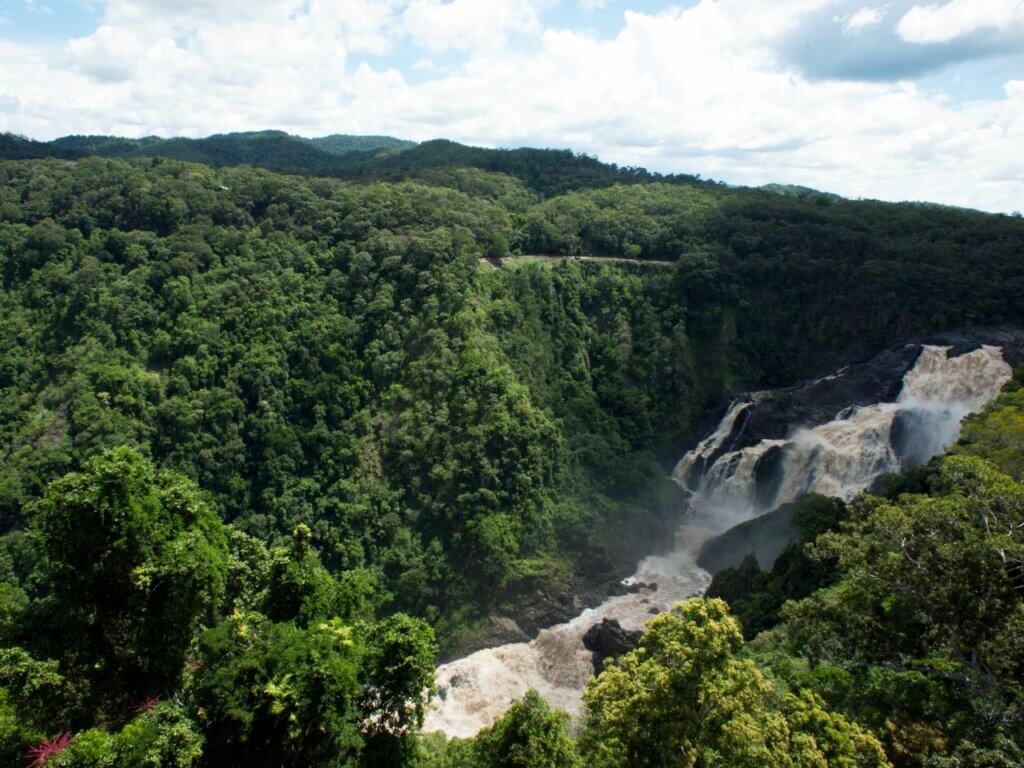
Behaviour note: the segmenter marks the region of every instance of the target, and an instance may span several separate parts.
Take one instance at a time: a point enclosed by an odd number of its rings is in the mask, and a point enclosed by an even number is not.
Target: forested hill
[[[1024,220],[961,211],[783,196],[717,187],[635,183],[542,198],[513,177],[457,167],[434,170],[421,182],[367,184],[281,175],[254,169],[219,170],[167,160],[14,161],[0,164],[0,209],[4,358],[0,363],[0,515],[7,530],[22,525],[24,507],[50,481],[105,446],[129,444],[199,481],[222,516],[268,541],[305,522],[331,569],[373,569],[395,605],[443,623],[449,641],[475,617],[537,584],[607,577],[671,525],[671,485],[658,480],[729,390],[791,382],[922,333],[1024,318]],[[672,260],[672,270],[586,261],[545,265],[515,262],[497,271],[479,259],[513,252],[615,255]]]
[[[527,183],[517,175],[451,165],[413,164],[407,180],[372,183],[153,159],[90,159],[0,161],[0,590],[0,713],[7,744],[34,743],[58,727],[93,734],[75,749],[126,750],[149,733],[178,733],[207,764],[311,765],[380,748],[379,765],[396,765],[422,712],[405,708],[426,681],[435,650],[427,621],[448,653],[489,639],[488,615],[509,613],[531,628],[574,608],[573,595],[622,576],[649,547],[669,543],[681,503],[665,473],[731,392],[794,381],[931,331],[1023,321],[1024,315],[1024,220],[974,212],[639,180],[556,194],[558,173]],[[619,261],[501,259],[512,254],[617,256]],[[53,703],[22,722],[22,696]],[[658,259],[674,266],[645,268],[621,259]],[[731,644],[736,634],[713,609]]]
[[[548,195],[572,190],[658,180],[676,183],[695,183],[697,178],[684,175],[664,177],[638,168],[622,168],[567,150],[539,149],[488,149],[468,146],[445,140],[428,141],[420,144],[384,136],[333,135],[309,139],[277,131],[220,134],[200,139],[147,137],[135,140],[111,136],[66,136],[50,142],[39,142],[10,134],[0,134],[0,159],[82,158],[92,156],[124,159],[158,157],[218,166],[252,165],[272,170],[357,180],[400,180],[414,178],[451,167],[470,167],[507,174],[520,179],[529,189]]]
[[[364,135],[333,134],[326,136],[303,139],[330,154],[341,156],[354,152],[374,152],[382,150],[392,150],[407,149],[415,146],[415,142],[387,136],[375,135]]]
[[[384,155],[369,153],[354,153],[346,156],[332,170],[332,174],[342,178],[358,180],[399,180],[413,178],[441,169],[456,167],[468,167],[510,175],[518,179],[530,190],[549,196],[574,190],[598,188],[619,184],[659,181],[670,183],[697,183],[696,177],[686,175],[664,176],[643,169],[604,163],[592,157],[567,150],[524,148],[512,149],[490,149],[468,146],[445,140],[435,140],[422,143],[406,151]]]
[[[9,134],[0,135],[0,158],[19,159],[54,157],[63,158],[81,158],[92,156],[115,158],[160,157],[217,166],[252,165],[274,170],[315,174],[333,173],[340,157],[353,153],[364,153],[370,157],[415,146],[414,142],[383,136],[333,135],[307,139],[280,131],[258,131],[214,135],[202,139],[147,137],[136,139],[97,135],[71,135],[48,142],[38,142]]]
[[[82,153],[70,149],[57,146],[52,143],[36,141],[27,137],[8,133],[0,133],[0,158],[10,160],[49,158],[76,159],[83,156]]]

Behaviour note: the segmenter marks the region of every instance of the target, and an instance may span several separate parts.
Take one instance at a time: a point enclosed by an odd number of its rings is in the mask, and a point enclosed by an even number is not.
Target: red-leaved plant
[[[37,768],[43,765],[47,760],[63,751],[70,743],[72,739],[72,734],[68,732],[63,732],[49,739],[44,739],[36,746],[30,748],[27,755],[31,762],[28,764],[28,768]]]
[[[160,701],[159,697],[155,696],[151,696],[143,700],[134,706],[134,712],[138,714],[150,711],[158,705]]]

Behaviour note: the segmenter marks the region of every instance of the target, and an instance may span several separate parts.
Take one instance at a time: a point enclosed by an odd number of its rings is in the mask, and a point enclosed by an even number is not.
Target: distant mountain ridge
[[[341,156],[355,152],[373,152],[383,150],[399,150],[408,149],[416,146],[416,142],[382,135],[366,135],[332,134],[327,136],[303,139],[323,151],[336,156]]]
[[[14,160],[35,159],[50,157],[61,159],[76,159],[82,155],[78,152],[57,145],[53,143],[40,142],[27,137],[9,133],[0,133],[0,159]]]
[[[307,138],[272,130],[211,135],[204,138],[165,138],[154,136],[132,139],[110,136],[73,135],[59,138],[42,146],[51,146],[61,151],[79,156],[97,156],[122,158],[159,157],[218,166],[255,165],[274,170],[310,173],[329,173],[337,158],[352,152],[376,152],[382,150],[402,150],[416,145],[412,142],[385,136],[354,136],[337,134],[321,137]]]
[[[466,167],[507,174],[521,180],[528,188],[545,195],[561,194],[566,191],[645,182],[696,183],[700,178],[688,175],[663,175],[640,168],[622,167],[565,149],[493,149],[469,146],[441,139],[418,143],[387,136],[364,136],[336,134],[308,139],[279,131],[264,131],[218,134],[203,138],[164,138],[153,136],[134,139],[110,136],[70,135],[46,143],[11,134],[0,134],[0,159],[25,159],[46,158],[77,159],[90,156],[127,159],[159,157],[214,166],[252,165],[276,171],[359,180],[402,180],[441,168]]]
[[[415,142],[384,136],[365,136],[334,134],[322,137],[306,138],[274,130],[221,134],[196,139],[179,137],[168,138],[149,136],[135,139],[103,135],[69,135],[46,143],[11,134],[0,135],[0,159],[28,159],[50,157],[74,159],[90,156],[121,158],[161,157],[216,166],[253,165],[280,171],[333,175],[331,169],[340,157],[352,152],[375,153],[381,151],[398,151],[415,146]]]

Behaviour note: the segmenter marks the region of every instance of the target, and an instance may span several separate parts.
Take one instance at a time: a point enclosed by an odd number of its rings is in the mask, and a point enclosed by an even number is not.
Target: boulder
[[[583,644],[585,648],[593,653],[593,663],[596,675],[602,671],[606,659],[614,659],[627,653],[636,648],[643,634],[641,630],[632,631],[623,629],[617,620],[607,618],[589,628],[583,637]]]

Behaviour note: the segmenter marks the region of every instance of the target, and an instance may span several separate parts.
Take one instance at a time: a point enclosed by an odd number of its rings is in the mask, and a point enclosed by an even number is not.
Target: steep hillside
[[[668,540],[680,504],[664,474],[727,391],[815,374],[921,332],[1021,317],[1024,222],[1006,217],[903,206],[793,199],[715,188],[633,183],[539,200],[510,177],[451,168],[420,183],[367,185],[149,160],[5,163],[0,168],[0,255],[3,259],[3,330],[10,340],[0,376],[3,443],[9,446],[0,463],[4,526],[20,526],[23,507],[47,483],[104,446],[128,443],[198,480],[224,517],[270,541],[306,522],[329,568],[370,568],[392,594],[392,604],[444,622],[450,633],[498,605],[552,585],[552,607],[577,576],[592,585],[622,573],[652,542]],[[509,247],[521,251],[621,253],[678,258],[674,271],[586,261],[492,269],[479,256]]]
[[[101,753],[126,765],[155,732],[213,765],[261,759],[270,764],[319,764],[344,754],[366,765],[411,764],[437,637],[445,654],[501,639],[500,613],[531,629],[575,614],[632,568],[638,556],[669,545],[684,500],[666,472],[733,393],[822,373],[915,336],[976,324],[1019,323],[1024,312],[1024,221],[942,208],[797,197],[693,183],[664,183],[568,154],[498,153],[510,174],[435,163],[420,146],[394,154],[332,159],[416,179],[371,183],[152,158],[0,161],[0,167],[0,488],[0,724],[3,744]],[[897,751],[937,713],[962,718],[975,700],[921,699],[928,712],[898,710],[889,736],[885,709],[814,681],[815,697],[793,705],[804,683],[773,668],[783,651],[771,645],[756,674],[731,654],[743,654],[739,629],[721,604],[692,604],[660,622],[666,633],[687,632],[701,616],[728,641],[725,682],[755,686],[763,716],[798,733],[823,717],[864,748],[862,765],[887,765],[877,743]],[[830,583],[791,552],[785,577],[764,581],[747,567],[733,588],[767,584],[770,601],[740,608],[770,627],[788,586]],[[999,442],[1017,418],[1013,409],[970,426],[971,452],[1017,466]],[[810,654],[841,647],[835,625],[814,626],[810,602],[795,616]],[[905,653],[930,660],[941,642],[872,649],[864,659],[881,676]],[[590,694],[595,712],[628,689],[630,678],[611,675]],[[200,148],[235,160],[246,152],[225,136]],[[522,259],[498,267],[508,254],[586,254],[594,259]],[[960,721],[933,733],[962,739],[976,732]],[[286,147],[290,137],[261,134],[242,143]],[[1007,642],[1005,634],[974,632],[965,643]],[[842,621],[866,621],[814,594]],[[103,142],[85,138],[61,148],[72,153]],[[617,744],[612,721],[592,737]],[[61,743],[56,727],[80,734]],[[881,642],[865,630],[856,642]]]

